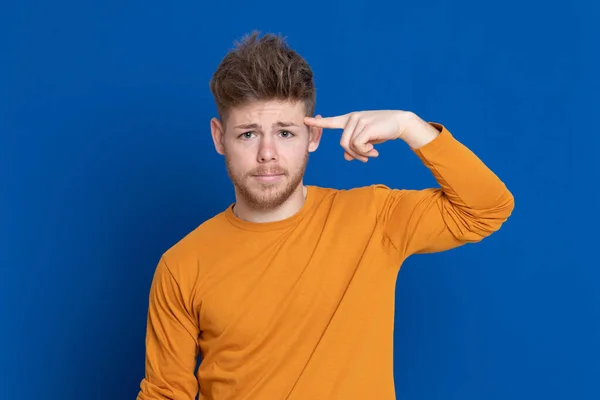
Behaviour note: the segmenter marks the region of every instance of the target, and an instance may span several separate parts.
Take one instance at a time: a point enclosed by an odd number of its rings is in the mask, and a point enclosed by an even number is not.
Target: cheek
[[[251,169],[255,167],[256,163],[256,154],[246,148],[238,148],[231,146],[226,149],[226,156],[228,160],[230,167],[237,171],[242,173]]]
[[[300,148],[297,147],[285,150],[289,150],[280,153],[280,160],[289,167],[296,166],[303,163],[307,153],[309,149],[302,147]]]

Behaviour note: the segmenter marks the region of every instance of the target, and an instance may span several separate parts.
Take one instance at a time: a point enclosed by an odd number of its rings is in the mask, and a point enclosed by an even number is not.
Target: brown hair
[[[210,82],[210,89],[215,100],[218,114],[222,120],[226,117],[231,108],[256,100],[281,100],[300,101],[304,102],[306,115],[311,117],[314,113],[316,100],[316,93],[313,81],[313,73],[307,62],[300,55],[290,48],[283,37],[273,34],[267,34],[259,39],[259,32],[255,31],[235,43],[236,47],[225,56],[219,65]]]

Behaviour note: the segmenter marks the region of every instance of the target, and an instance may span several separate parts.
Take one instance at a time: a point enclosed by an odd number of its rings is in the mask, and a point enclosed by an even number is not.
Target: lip
[[[265,175],[253,175],[254,178],[258,180],[266,182],[270,182],[275,181],[279,179],[284,175],[282,174],[269,174]]]

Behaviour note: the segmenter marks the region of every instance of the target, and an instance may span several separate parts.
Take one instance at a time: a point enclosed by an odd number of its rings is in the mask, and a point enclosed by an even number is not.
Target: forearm
[[[462,211],[466,220],[478,220],[485,219],[496,222],[489,229],[496,230],[500,224],[510,216],[514,206],[514,200],[512,195],[505,185],[492,170],[485,165],[475,154],[451,135],[442,125],[433,123],[426,123],[431,129],[422,128],[422,134],[411,136],[409,144],[417,155],[432,173],[440,186],[448,202],[458,210]],[[436,131],[435,137],[431,130]],[[418,129],[411,132],[419,132]]]
[[[409,145],[435,177],[440,187],[421,190],[388,190],[381,188],[376,189],[376,196],[385,197],[378,216],[382,224],[386,236],[393,246],[391,252],[403,258],[411,254],[444,251],[469,243],[478,242],[498,230],[511,214],[514,206],[513,197],[502,181],[471,151],[455,139],[442,125],[430,123],[428,128],[420,127],[422,134],[414,134],[420,130],[410,129],[411,135],[402,137]]]

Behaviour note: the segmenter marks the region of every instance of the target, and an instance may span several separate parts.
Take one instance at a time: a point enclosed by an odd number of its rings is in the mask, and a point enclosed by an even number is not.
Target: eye
[[[282,137],[287,138],[293,137],[295,135],[292,132],[288,131],[281,131],[280,133]]]
[[[250,132],[245,132],[240,135],[239,137],[242,139],[251,139],[253,134],[253,132],[249,131]]]

